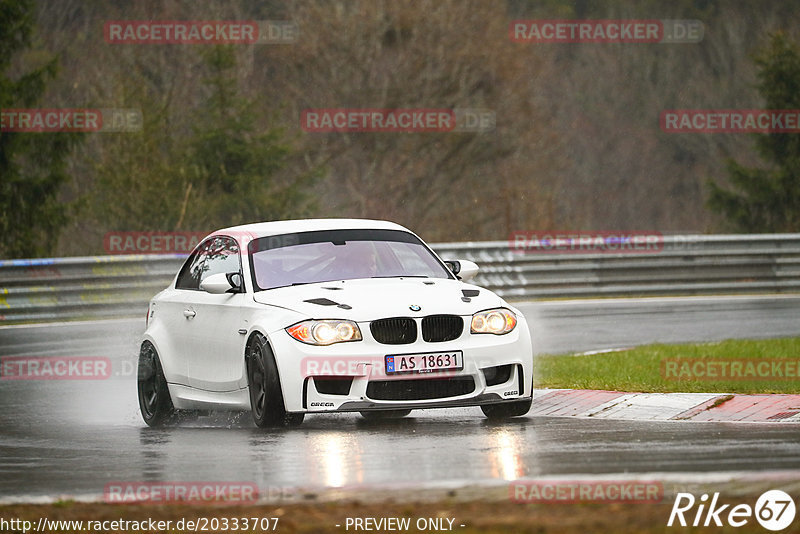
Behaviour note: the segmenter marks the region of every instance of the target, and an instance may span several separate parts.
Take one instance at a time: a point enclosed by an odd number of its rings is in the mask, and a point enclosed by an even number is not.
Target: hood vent
[[[314,299],[310,299],[303,301],[308,303],[315,304],[323,306],[336,306],[342,309],[349,310],[353,307],[345,304],[341,304],[329,299],[325,298],[316,298]]]

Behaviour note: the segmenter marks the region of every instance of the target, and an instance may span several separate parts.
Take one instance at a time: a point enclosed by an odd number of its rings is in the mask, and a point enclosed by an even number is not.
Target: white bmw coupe
[[[533,356],[529,329],[522,314],[490,291],[464,282],[477,274],[478,266],[469,261],[442,261],[418,236],[400,225],[382,221],[343,219],[321,219],[257,223],[220,230],[206,237],[189,256],[169,287],[151,299],[138,363],[138,397],[143,420],[152,427],[168,423],[181,411],[250,410],[258,427],[300,424],[306,413],[359,412],[366,418],[403,417],[413,409],[479,405],[489,419],[526,415],[532,403]]]

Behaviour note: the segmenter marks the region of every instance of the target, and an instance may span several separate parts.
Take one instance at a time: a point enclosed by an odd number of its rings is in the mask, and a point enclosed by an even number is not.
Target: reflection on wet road
[[[169,429],[147,429],[139,418],[133,370],[141,321],[117,321],[0,330],[0,342],[4,355],[101,355],[113,360],[112,378],[98,381],[0,381],[0,498],[15,496],[102,495],[105,485],[113,482],[204,481],[254,482],[264,493],[364,486],[399,487],[441,483],[460,484],[508,481],[521,478],[563,474],[746,471],[800,469],[800,425],[748,425],[621,421],[535,417],[498,424],[489,423],[477,408],[413,412],[410,418],[386,422],[366,421],[357,415],[309,416],[300,428],[265,431],[253,427],[249,414],[204,416]],[[722,339],[725,331],[745,334],[757,328],[761,337],[800,334],[800,298],[770,301],[766,299],[677,301],[673,299],[626,304],[615,302],[522,304],[538,338],[537,352],[588,350],[657,340]],[[753,326],[741,327],[745,314]]]
[[[51,383],[37,393],[24,383],[4,384],[0,396],[4,408],[4,431],[0,440],[0,496],[39,495],[100,495],[108,483],[148,481],[219,481],[256,483],[263,493],[374,485],[399,487],[435,483],[483,483],[547,475],[668,471],[687,472],[800,469],[800,426],[660,423],[530,417],[500,424],[488,423],[477,408],[413,412],[410,418],[386,422],[366,421],[357,415],[309,416],[300,428],[266,431],[253,427],[248,414],[201,417],[169,429],[148,429],[139,422],[132,380],[120,380],[95,384]]]

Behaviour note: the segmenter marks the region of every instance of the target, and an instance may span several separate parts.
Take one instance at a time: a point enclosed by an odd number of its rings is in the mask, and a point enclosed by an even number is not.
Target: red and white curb
[[[734,422],[800,423],[800,394],[737,395],[713,393],[632,393],[596,390],[551,390],[535,390],[534,402],[528,416],[566,416],[634,420],[680,420]]]

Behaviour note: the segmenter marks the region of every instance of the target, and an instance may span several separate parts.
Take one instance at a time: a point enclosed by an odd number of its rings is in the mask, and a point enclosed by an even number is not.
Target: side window
[[[176,283],[176,289],[183,289],[198,290],[201,282],[208,276],[219,273],[241,272],[239,248],[235,240],[228,237],[218,236],[205,241],[187,260],[181,270]]]
[[[207,249],[204,251],[206,258],[200,278],[200,283],[209,276],[214,274],[235,272],[237,273],[241,271],[239,253],[239,249],[236,241],[228,237],[216,237],[209,240]]]
[[[205,257],[204,251],[207,247],[207,241],[200,245],[191,256],[187,259],[180,272],[176,282],[176,289],[199,290],[200,277]]]

